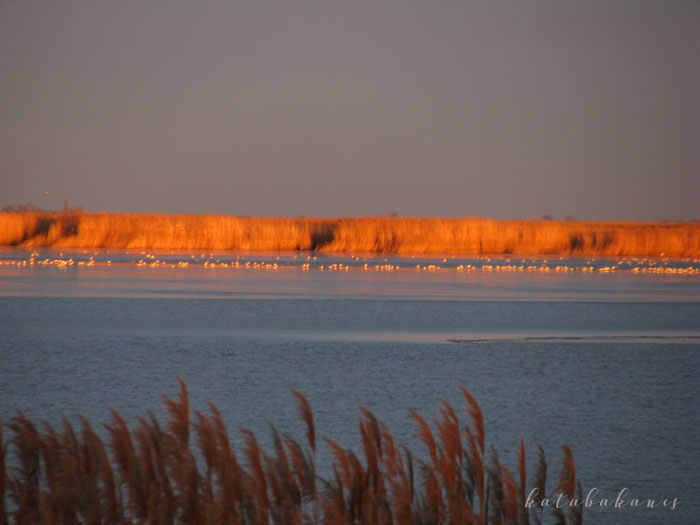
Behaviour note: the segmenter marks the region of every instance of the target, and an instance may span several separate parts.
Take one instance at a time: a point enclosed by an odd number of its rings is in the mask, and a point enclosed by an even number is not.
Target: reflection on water
[[[693,260],[595,258],[571,257],[516,259],[525,270],[492,270],[496,268],[514,267],[515,259],[486,257],[466,259],[453,257],[446,259],[290,255],[182,254],[132,254],[128,252],[35,252],[4,250],[0,255],[0,295],[11,296],[197,298],[413,298],[441,300],[660,301],[700,301],[700,275],[693,273],[700,265]],[[624,269],[633,264],[648,270],[655,268],[668,269],[682,273],[635,273]],[[72,261],[71,265],[40,264],[51,260]],[[144,258],[163,263],[159,266],[140,265]],[[192,266],[181,266],[189,256]],[[618,268],[614,271],[598,271],[607,268]],[[595,271],[581,271],[590,267]]]
[[[700,510],[694,491],[700,481],[700,276],[690,273],[656,273],[620,271],[463,270],[467,266],[508,265],[514,260],[318,257],[293,255],[198,254],[189,266],[177,266],[186,254],[43,253],[33,256],[75,261],[76,265],[0,264],[0,419],[6,421],[18,410],[54,422],[84,414],[95,422],[108,420],[107,406],[113,406],[132,421],[149,409],[164,417],[158,393],[176,394],[176,374],[188,382],[193,408],[206,410],[206,401],[214,401],[232,430],[242,424],[267,437],[266,417],[284,432],[304,436],[287,387],[294,386],[306,394],[315,409],[319,433],[336,439],[344,446],[358,448],[357,405],[366,405],[387,423],[397,439],[422,454],[410,408],[432,419],[441,397],[463,410],[457,384],[467,386],[484,408],[487,442],[495,444],[505,465],[513,466],[520,435],[525,439],[533,466],[537,442],[545,445],[552,467],[559,461],[558,445],[571,444],[584,491],[594,487],[613,498],[625,487],[641,497],[682,499],[675,511],[586,509],[585,523],[693,523]],[[536,265],[606,268],[619,260],[527,258]],[[697,261],[646,261],[647,267],[698,267]],[[28,261],[32,252],[4,251],[0,256],[5,261]],[[141,259],[166,261],[174,266],[137,266]],[[415,270],[416,265],[441,267]]]
[[[0,266],[54,266],[58,267],[133,266],[144,268],[158,268],[173,267],[178,268],[201,267],[211,269],[239,268],[269,270],[296,268],[308,270],[343,271],[355,270],[387,272],[405,270],[428,272],[458,271],[463,272],[479,271],[496,272],[559,273],[579,272],[584,273],[628,273],[691,275],[700,274],[700,258],[612,257],[590,256],[453,256],[413,256],[362,254],[358,255],[309,252],[230,252],[194,253],[170,251],[89,250],[63,251],[51,248],[34,249],[6,247],[0,249]]]

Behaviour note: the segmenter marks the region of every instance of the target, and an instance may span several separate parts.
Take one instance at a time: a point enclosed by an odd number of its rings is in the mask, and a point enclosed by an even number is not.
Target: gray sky
[[[567,0],[533,1],[401,0],[381,2],[363,0],[187,2],[175,1],[0,1],[0,206],[28,201],[47,208],[60,208],[65,200],[91,211],[243,214],[265,216],[341,216],[378,215],[393,211],[403,216],[485,216],[505,219],[572,215],[582,219],[671,220],[700,219],[700,2],[696,0]]]

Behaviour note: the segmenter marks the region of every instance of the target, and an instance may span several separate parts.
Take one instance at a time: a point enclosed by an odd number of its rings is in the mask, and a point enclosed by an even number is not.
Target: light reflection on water
[[[30,266],[0,265],[0,296],[111,297],[172,298],[180,297],[201,298],[412,298],[424,300],[460,300],[617,301],[700,301],[700,274],[636,274],[621,270],[609,273],[559,272],[555,268],[607,268],[616,265],[623,268],[634,259],[569,257],[552,260],[544,258],[521,259],[548,271],[484,271],[483,266],[510,265],[514,259],[489,257],[440,259],[332,256],[200,254],[190,267],[135,267],[146,255],[123,252],[50,252],[38,253],[34,260],[50,260],[54,257],[87,264],[91,258],[101,264],[96,266],[61,266],[34,264]],[[700,267],[697,261],[644,259],[647,268],[662,266],[684,270]],[[0,253],[0,261],[27,262],[35,252],[4,249]],[[173,265],[188,259],[185,254],[166,254],[150,256]],[[254,265],[250,267],[203,267],[209,261],[222,264],[236,263]],[[320,270],[320,266],[349,268],[349,270]],[[439,270],[415,270],[416,265],[421,268],[439,265]],[[281,265],[276,269],[255,267],[272,263]],[[301,267],[314,259],[310,270]],[[457,270],[471,265],[476,270]],[[114,261],[115,266],[107,266],[105,261]],[[392,270],[381,270],[382,266],[392,266]]]
[[[533,466],[538,442],[545,446],[552,467],[558,465],[560,443],[573,446],[582,485],[614,498],[624,486],[642,497],[678,497],[684,502],[676,511],[588,510],[585,523],[693,523],[700,510],[693,489],[700,483],[700,360],[700,278],[696,275],[637,275],[629,273],[544,273],[327,271],[286,268],[273,271],[241,268],[155,268],[128,266],[17,267],[3,264],[0,268],[0,419],[6,420],[20,408],[31,417],[57,422],[62,411],[72,418],[83,413],[95,422],[108,420],[107,406],[113,406],[131,420],[149,410],[164,416],[158,393],[176,394],[178,373],[189,383],[193,408],[204,409],[210,400],[220,408],[233,434],[240,423],[267,437],[265,417],[293,436],[304,436],[287,387],[294,386],[306,394],[315,409],[319,432],[357,449],[357,405],[366,405],[388,424],[398,440],[421,452],[409,409],[416,409],[430,420],[436,417],[439,398],[464,409],[456,385],[467,386],[484,408],[487,439],[495,444],[504,462],[512,466],[518,441],[522,434]],[[133,255],[110,253],[114,259]]]

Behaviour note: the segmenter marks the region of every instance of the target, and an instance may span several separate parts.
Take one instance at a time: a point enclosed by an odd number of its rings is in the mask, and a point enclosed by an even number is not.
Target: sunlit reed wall
[[[479,218],[398,218],[387,217],[357,218],[258,218],[215,215],[166,215],[66,212],[60,213],[29,212],[25,213],[0,213],[0,246],[48,246],[66,248],[217,250],[309,250],[343,252],[370,252],[412,254],[533,254],[700,257],[700,222],[653,223],[520,220],[501,221]]]

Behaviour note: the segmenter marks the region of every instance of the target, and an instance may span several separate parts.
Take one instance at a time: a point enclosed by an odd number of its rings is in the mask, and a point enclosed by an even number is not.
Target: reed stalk
[[[241,427],[243,463],[238,461],[220,412],[210,403],[210,414],[191,410],[186,384],[179,378],[179,398],[163,397],[169,418],[163,426],[152,414],[138,418],[132,429],[118,412],[112,409],[112,420],[104,426],[108,437],[105,443],[85,418],[81,418],[79,433],[65,417],[59,429],[45,422],[38,426],[21,413],[9,420],[10,440],[5,440],[0,426],[0,523],[111,523],[342,524],[402,524],[407,523],[488,524],[542,522],[542,507],[529,516],[525,504],[526,484],[525,445],[521,438],[515,477],[501,462],[495,449],[491,447],[489,467],[485,468],[485,437],[481,409],[472,395],[462,387],[469,424],[462,423],[456,410],[444,400],[439,408],[440,418],[431,426],[419,413],[412,413],[427,455],[424,459],[397,442],[387,426],[362,406],[358,420],[361,454],[345,449],[329,437],[323,437],[332,458],[332,475],[323,478],[316,470],[316,430],[310,403],[299,391],[291,390],[306,428],[306,446],[279,432],[270,422],[273,449],[265,451],[252,431]],[[570,500],[582,494],[570,447],[564,446],[558,488]],[[532,484],[544,495],[547,466],[541,446],[538,468]],[[555,509],[554,518],[570,525],[582,523],[581,507],[572,508],[567,516]]]

